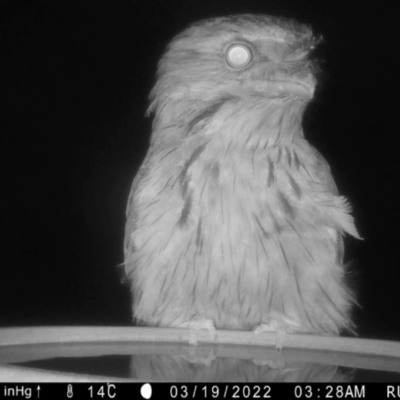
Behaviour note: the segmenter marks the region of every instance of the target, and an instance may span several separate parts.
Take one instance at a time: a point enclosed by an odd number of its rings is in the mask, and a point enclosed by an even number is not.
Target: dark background
[[[226,1],[116,1],[112,2],[64,1],[19,2],[0,1],[1,56],[0,83],[1,197],[0,326],[52,325],[131,325],[130,296],[128,288],[120,284],[117,265],[123,261],[122,248],[126,203],[131,183],[147,149],[151,120],[144,117],[148,94],[154,82],[156,64],[166,44],[191,22],[208,17],[245,12],[291,17],[312,25],[325,39],[319,50],[325,77],[305,115],[304,125],[307,137],[328,160],[341,193],[348,197],[353,206],[357,226],[364,241],[347,238],[346,258],[354,263],[352,278],[358,288],[361,307],[355,314],[360,336],[400,340],[399,205],[399,153],[397,143],[399,114],[397,94],[393,87],[395,40],[389,29],[390,10],[364,1],[362,10],[345,2],[264,0]]]

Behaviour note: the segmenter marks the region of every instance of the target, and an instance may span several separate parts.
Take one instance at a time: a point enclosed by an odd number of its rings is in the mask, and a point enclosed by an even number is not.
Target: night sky
[[[191,22],[208,17],[245,12],[291,17],[310,25],[325,38],[317,52],[324,74],[313,101],[305,114],[304,125],[306,137],[328,160],[340,192],[348,198],[353,206],[356,225],[364,241],[346,238],[346,260],[353,264],[351,279],[357,289],[361,307],[355,313],[359,336],[400,340],[399,196],[398,111],[395,106],[391,66],[390,34],[387,20],[390,10],[365,2],[362,9],[353,9],[345,2],[264,0],[226,1],[116,1],[112,2],[62,1],[15,2],[10,0],[0,2],[0,63],[1,204],[2,214],[0,316],[0,326],[61,325],[131,325],[130,295],[128,287],[121,284],[118,266],[123,260],[123,241],[126,203],[132,180],[145,155],[151,130],[151,119],[144,117],[154,79],[157,62],[168,42]]]

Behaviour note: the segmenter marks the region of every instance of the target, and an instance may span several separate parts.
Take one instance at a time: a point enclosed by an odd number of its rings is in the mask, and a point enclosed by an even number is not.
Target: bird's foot
[[[194,345],[198,344],[199,335],[200,331],[206,331],[210,334],[212,338],[212,342],[216,343],[217,335],[216,330],[214,326],[213,320],[201,317],[194,317],[194,318],[186,322],[179,324],[179,328],[189,328],[189,344]]]
[[[258,335],[264,332],[276,332],[276,340],[275,347],[278,352],[282,351],[287,332],[288,333],[300,332],[304,330],[303,329],[291,321],[287,320],[288,321],[273,319],[264,322],[259,325],[253,329],[253,332]]]
[[[210,366],[216,357],[215,353],[215,349],[212,344],[212,348],[202,346],[198,346],[200,337],[206,333],[210,335],[213,343],[216,343],[217,334],[213,322],[213,320],[201,317],[195,317],[190,320],[180,324],[176,327],[189,329],[189,336],[188,340],[189,344],[188,352],[187,356],[181,356],[186,360],[195,364],[202,364],[208,366]]]
[[[286,330],[281,327],[274,327],[276,326],[269,324],[263,323],[259,325],[252,331],[257,335],[258,335],[265,332],[276,332],[276,339],[275,346],[277,351],[280,352],[282,351],[284,342],[286,335]]]
[[[283,347],[287,332],[291,332],[291,329],[284,323],[280,321],[274,319],[270,319],[270,320],[262,323],[253,329],[254,334],[258,335],[267,332],[276,332],[275,343],[275,348],[276,350],[270,359],[255,359],[251,360],[257,365],[262,366],[268,366],[274,369],[281,369],[285,368],[286,362],[282,352]]]

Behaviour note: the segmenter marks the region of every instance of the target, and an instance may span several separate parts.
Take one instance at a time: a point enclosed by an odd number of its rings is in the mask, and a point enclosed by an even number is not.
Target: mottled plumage
[[[328,165],[321,155],[305,140],[301,126],[303,111],[312,98],[316,81],[312,62],[306,59],[316,42],[309,27],[290,20],[260,15],[240,15],[201,21],[174,38],[159,64],[156,86],[152,89],[149,113],[155,114],[149,151],[133,183],[128,203],[125,245],[125,267],[133,295],[133,316],[140,323],[152,326],[187,327],[193,321],[200,321],[204,326],[226,329],[253,329],[259,326],[263,329],[334,334],[353,328],[349,312],[355,300],[346,283],[343,261],[343,237],[345,233],[358,237],[347,201],[339,196]]]

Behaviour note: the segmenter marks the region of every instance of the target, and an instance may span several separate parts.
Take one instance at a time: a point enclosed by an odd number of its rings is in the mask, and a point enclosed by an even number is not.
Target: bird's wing
[[[146,157],[138,171],[132,183],[128,199],[126,211],[125,238],[124,236],[124,259],[125,273],[122,279],[125,282],[129,274],[127,270],[127,261],[129,257],[135,250],[135,246],[132,237],[132,233],[134,232],[136,219],[134,203],[134,197],[137,189],[140,184],[141,180],[145,177],[148,169],[148,161],[152,156],[148,153]]]
[[[311,146],[315,157],[314,169],[318,180],[324,188],[335,196],[339,195],[337,187],[332,175],[330,167],[328,163],[322,155],[315,148]]]

